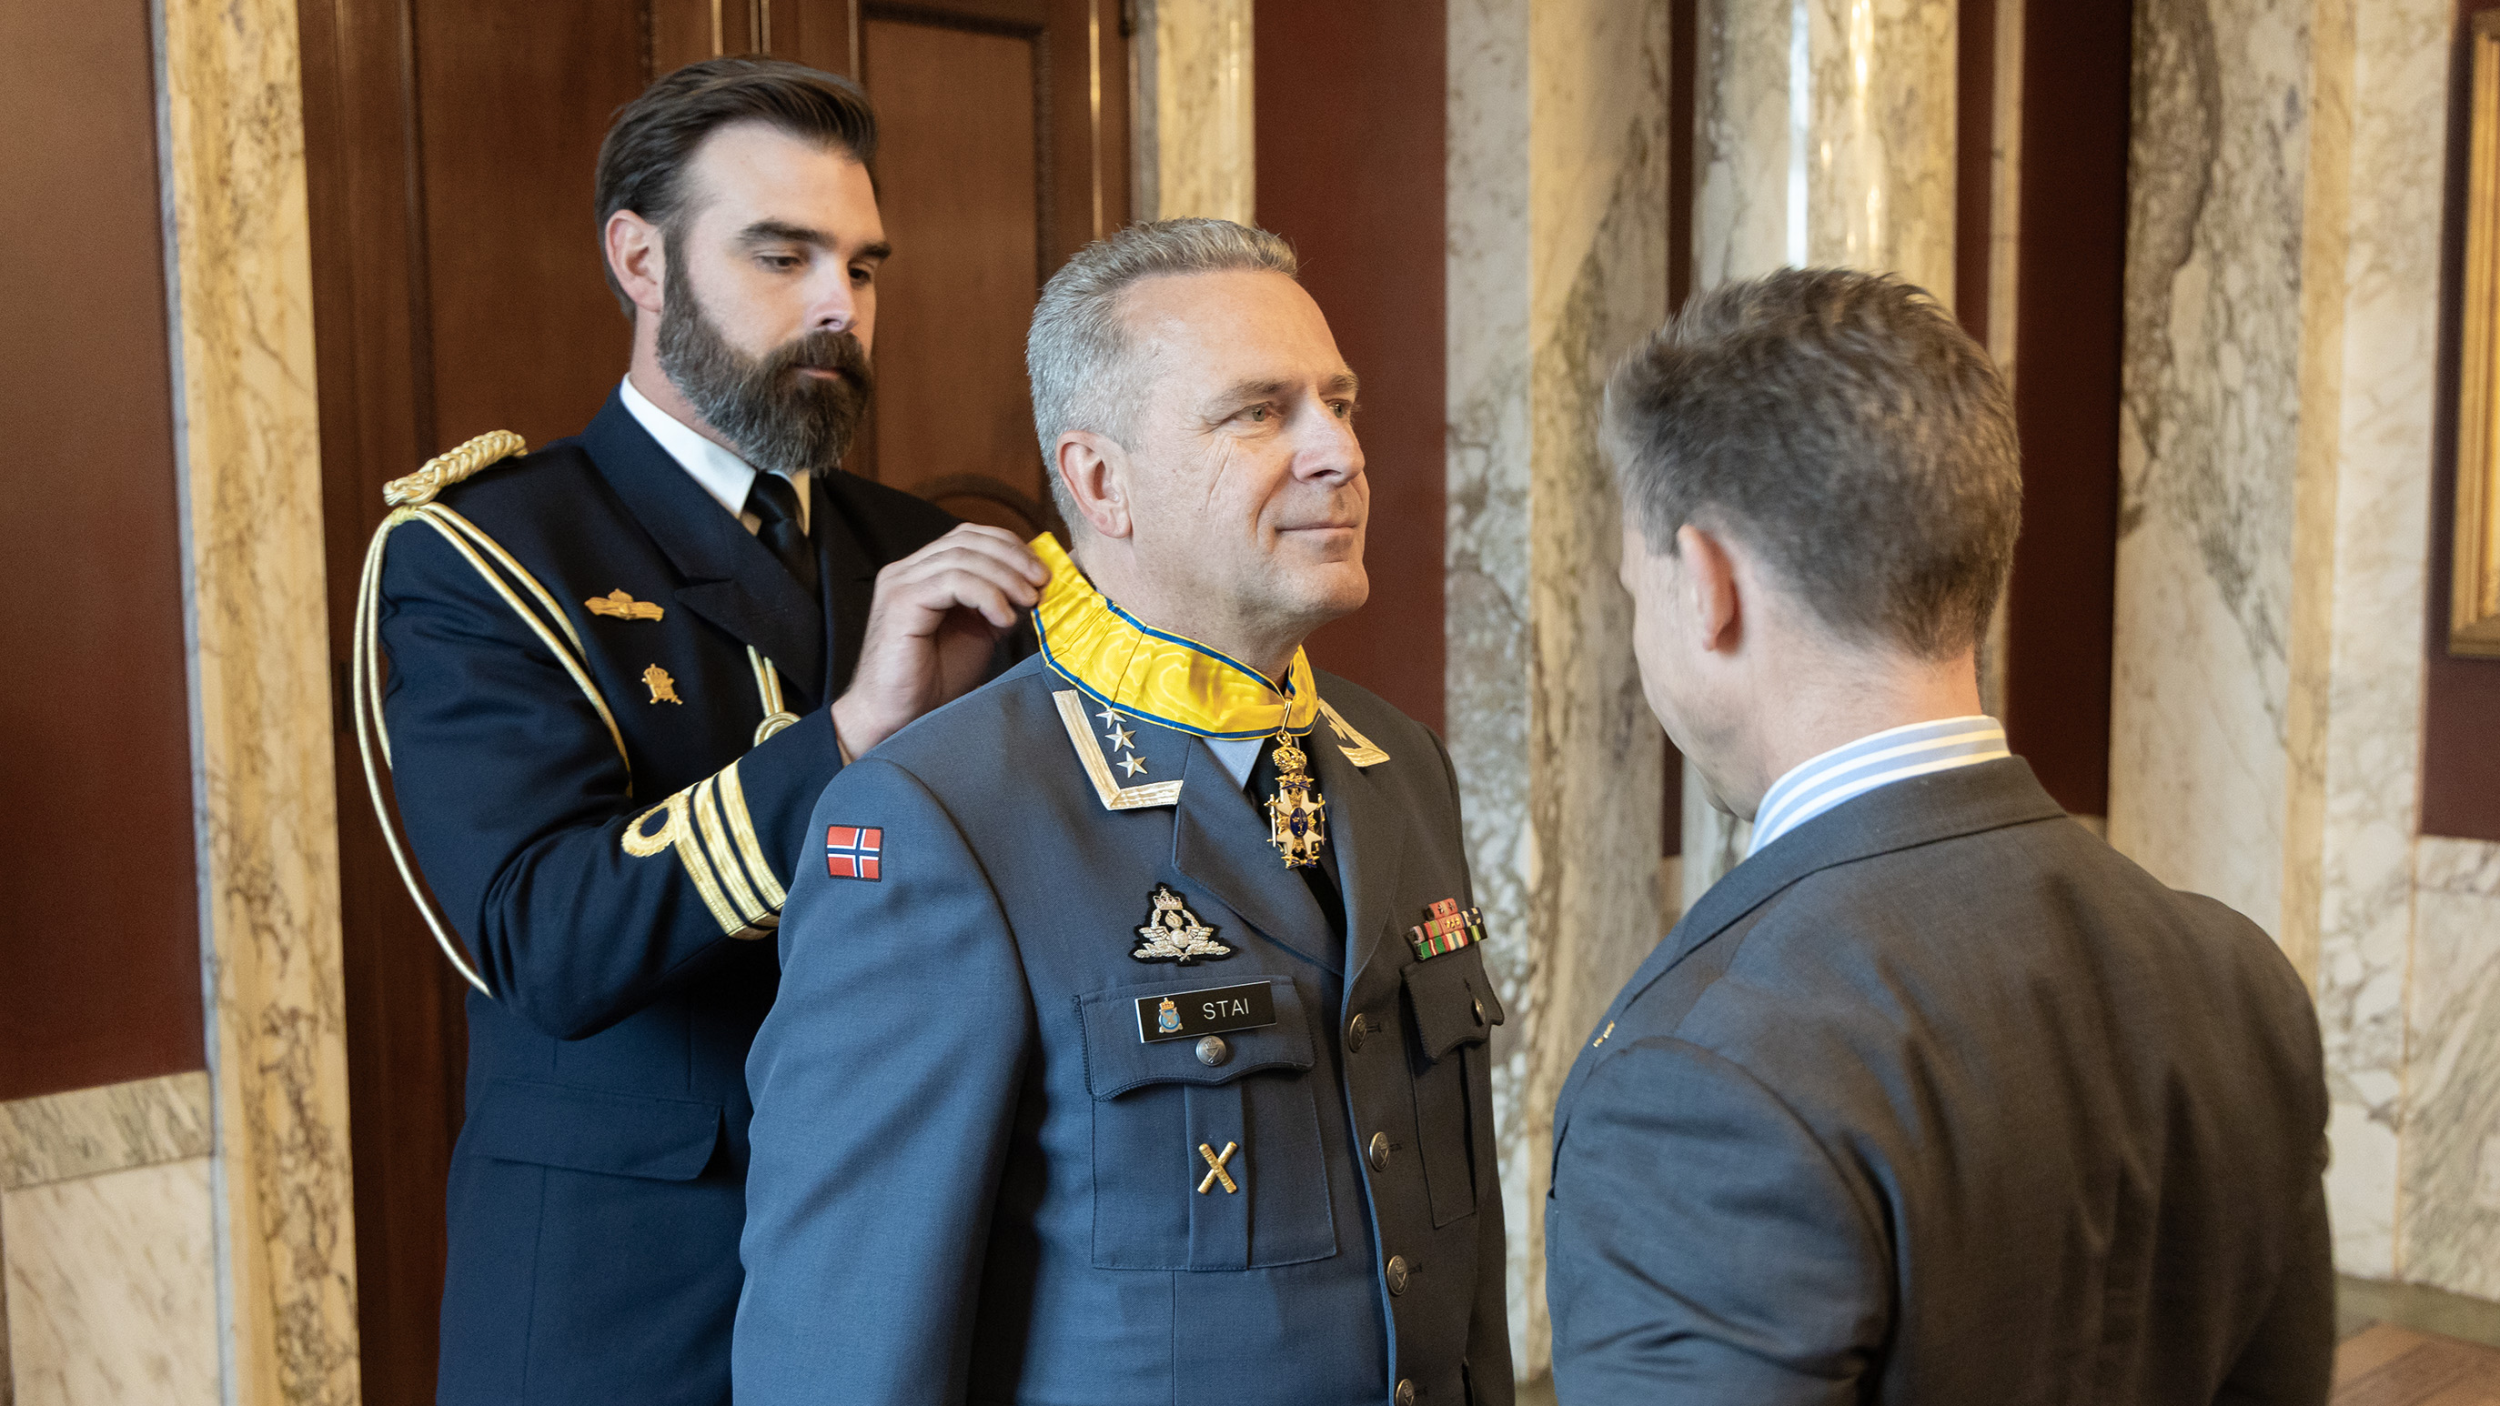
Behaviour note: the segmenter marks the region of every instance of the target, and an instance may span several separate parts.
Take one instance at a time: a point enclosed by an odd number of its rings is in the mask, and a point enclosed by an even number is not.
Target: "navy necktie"
[[[814,549],[800,518],[797,490],[789,479],[775,473],[757,472],[744,509],[759,519],[758,539],[812,596],[816,591],[818,579]]]

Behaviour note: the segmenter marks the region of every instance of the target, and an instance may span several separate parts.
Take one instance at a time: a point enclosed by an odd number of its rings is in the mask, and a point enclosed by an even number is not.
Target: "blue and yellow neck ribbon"
[[[1319,695],[1308,659],[1298,647],[1281,686],[1247,665],[1197,641],[1152,628],[1122,610],[1094,587],[1051,534],[1043,533],[1029,544],[1052,573],[1033,615],[1046,664],[1103,706],[1176,730],[1215,739],[1242,739],[1308,731],[1318,715]]]

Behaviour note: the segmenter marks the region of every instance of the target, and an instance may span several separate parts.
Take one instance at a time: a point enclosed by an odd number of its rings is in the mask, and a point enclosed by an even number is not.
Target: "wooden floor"
[[[2500,1406],[2500,1350],[2378,1322],[2344,1340],[2338,1350],[2331,1406]]]
[[[2378,1322],[2354,1333],[2339,1345],[2330,1406],[2500,1406],[2500,1350]],[[1517,1406],[1548,1406],[1555,1401],[1550,1380],[1522,1385]]]

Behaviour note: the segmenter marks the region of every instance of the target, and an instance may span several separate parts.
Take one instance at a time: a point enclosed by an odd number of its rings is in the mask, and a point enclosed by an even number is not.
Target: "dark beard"
[[[757,358],[732,347],[715,327],[692,292],[679,250],[669,249],[665,279],[665,302],[656,338],[658,366],[711,427],[727,439],[753,467],[767,472],[830,471],[838,466],[865,411],[872,385],[867,355],[849,331],[818,331],[804,334]],[[803,374],[809,368],[842,372],[839,378]]]

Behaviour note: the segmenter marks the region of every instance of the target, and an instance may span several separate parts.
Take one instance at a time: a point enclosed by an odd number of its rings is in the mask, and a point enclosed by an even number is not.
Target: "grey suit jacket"
[[[2318,1028],[2301,982],[2262,930],[2216,902],[2168,890],[2064,815],[2017,759],[1892,784],[1808,821],[1741,864],[1699,901],[1637,972],[1584,1047],[1560,1097],[1547,1232],[1557,1390],[1563,1402],[1898,1402],[1921,1406],[2325,1401],[2332,1348],[2332,1274],[2321,1178],[2325,1102]]]
[[[1133,719],[1135,774],[1106,763],[1099,706],[1032,659],[988,687],[917,722],[842,772],[818,804],[813,833],[839,845],[794,882],[780,933],[783,982],[747,1065],[756,1110],[733,1375],[739,1403],[1005,1403],[1128,1406],[1219,1400],[1230,1406],[1509,1406],[1501,1198],[1493,1158],[1488,1037],[1502,1015],[1476,946],[1418,961],[1405,936],[1437,899],[1470,903],[1452,770],[1433,735],[1357,687],[1323,674],[1319,690],[1370,749],[1323,721],[1304,744],[1327,805],[1345,930],[1268,843],[1268,823],[1213,751],[1193,736]],[[1212,1059],[1191,1038],[1155,1039],[1167,995],[1177,1021],[1219,992],[1249,987],[1274,1020],[1226,1030]],[[1182,965],[1135,957],[1165,887],[1226,951]],[[857,875],[863,829],[877,830],[874,878]]]

